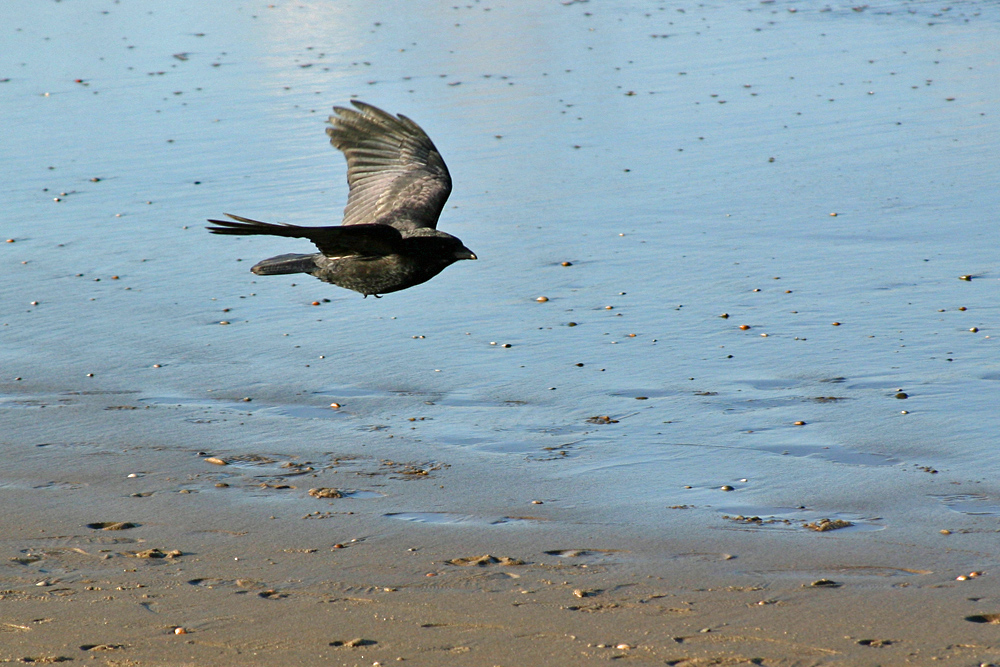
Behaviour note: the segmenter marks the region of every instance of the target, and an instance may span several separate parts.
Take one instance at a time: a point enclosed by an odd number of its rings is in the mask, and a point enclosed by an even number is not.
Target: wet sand
[[[796,522],[779,526],[720,518],[707,524],[682,520],[694,507],[663,508],[677,518],[671,530],[643,531],[627,523],[600,522],[567,501],[580,494],[572,484],[499,469],[477,476],[462,453],[445,462],[412,458],[421,448],[383,437],[338,444],[337,450],[307,452],[310,446],[247,450],[230,446],[166,447],[109,433],[90,441],[35,442],[28,435],[17,449],[18,467],[3,486],[0,660],[37,664],[70,660],[112,665],[374,664],[455,665],[601,664],[618,658],[645,665],[764,664],[986,664],[1000,660],[1000,595],[993,570],[958,581],[995,557],[996,527],[993,518],[950,523],[951,535],[923,531],[815,532]],[[125,409],[121,394],[63,395],[63,403],[21,410],[95,419],[120,432],[145,422],[146,430],[170,412],[162,408]],[[23,427],[37,418],[13,420]]]

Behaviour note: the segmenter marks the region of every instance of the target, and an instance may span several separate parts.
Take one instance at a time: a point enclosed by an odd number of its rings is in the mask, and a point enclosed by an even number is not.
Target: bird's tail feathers
[[[259,262],[251,268],[252,273],[259,275],[277,275],[301,273],[310,273],[316,269],[315,259],[317,255],[313,254],[285,254],[263,260]]]

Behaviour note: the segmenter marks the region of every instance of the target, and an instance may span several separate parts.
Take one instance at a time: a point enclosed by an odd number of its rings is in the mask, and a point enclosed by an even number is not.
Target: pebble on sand
[[[228,465],[228,462],[218,457],[207,457],[203,459],[204,462],[216,465]]]

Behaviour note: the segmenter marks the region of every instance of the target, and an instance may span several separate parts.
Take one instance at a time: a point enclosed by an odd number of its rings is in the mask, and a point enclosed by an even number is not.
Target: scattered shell
[[[593,416],[585,420],[589,423],[598,424],[612,424],[617,423],[620,421],[610,417],[608,414],[603,416]]]
[[[833,588],[840,587],[841,584],[832,580],[826,579],[819,579],[809,584],[809,586],[814,587],[824,587]]]
[[[208,457],[203,459],[204,462],[217,465],[228,465],[228,462],[223,459],[214,456],[212,457]]]
[[[173,631],[175,635],[179,635],[188,634],[189,631],[182,627],[176,627]]]
[[[495,564],[507,566],[513,566],[524,565],[524,561],[506,556],[495,557],[489,554],[479,556],[465,557],[453,559],[446,561],[447,564],[459,566],[469,566],[484,567]]]
[[[634,647],[626,643],[621,643],[617,645],[616,644],[615,648],[621,650],[628,650]]]
[[[320,487],[322,488],[313,488],[308,491],[308,495],[317,498],[341,498],[345,496],[340,491],[334,488]]]
[[[806,422],[802,421],[798,421],[794,422],[794,425],[799,426],[807,425],[806,424]]]
[[[567,267],[572,266],[572,263],[567,261],[565,261],[561,263],[561,266]]]
[[[540,296],[535,299],[538,302],[545,302],[549,301],[548,297],[544,296]]]
[[[342,404],[336,403],[332,403],[331,402],[330,407],[334,409],[338,409],[343,406],[340,405]]]
[[[832,520],[825,518],[812,523],[807,523],[803,524],[803,527],[819,532],[825,532],[848,527],[853,525],[853,523],[849,521],[838,519]]]
[[[965,617],[966,621],[977,623],[994,624],[1000,624],[1000,614],[979,614]]]
[[[125,530],[138,527],[139,524],[137,524],[130,522],[98,522],[86,524],[86,527],[95,530]]]
[[[368,639],[358,638],[347,640],[339,640],[331,642],[329,645],[335,647],[348,647],[352,648],[364,646],[369,646],[377,644],[377,641]]]
[[[836,321],[832,323],[832,326],[841,326],[841,323],[838,321]]]
[[[179,550],[173,550],[165,552],[157,548],[152,548],[150,549],[127,554],[133,557],[143,559],[158,559],[169,558],[173,559],[181,556],[184,554]]]

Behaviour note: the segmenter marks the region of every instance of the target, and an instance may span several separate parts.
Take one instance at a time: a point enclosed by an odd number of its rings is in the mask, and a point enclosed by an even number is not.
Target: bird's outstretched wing
[[[440,214],[451,191],[451,179],[445,163],[431,140],[417,124],[402,114],[395,116],[368,104],[353,100],[355,110],[336,106],[327,132],[333,145],[345,154],[348,166],[349,197],[344,214],[343,226],[377,223],[392,225],[404,232],[423,227],[435,228]]]
[[[310,239],[323,254],[330,257],[338,257],[355,255],[372,257],[392,254],[400,251],[403,240],[399,230],[389,226],[380,224],[360,224],[348,227],[338,226],[312,227],[267,223],[225,213],[232,221],[211,219],[207,221],[217,226],[208,228],[212,233],[231,235],[270,235]]]

